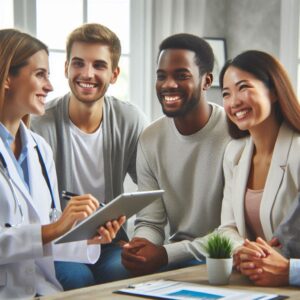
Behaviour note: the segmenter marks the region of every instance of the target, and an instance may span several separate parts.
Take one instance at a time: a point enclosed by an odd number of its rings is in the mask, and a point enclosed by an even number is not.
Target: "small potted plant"
[[[233,248],[233,244],[231,240],[227,237],[218,232],[213,232],[208,238],[204,247],[205,252],[206,250],[207,256],[207,261],[208,279],[210,284],[221,285],[228,284],[232,269],[233,260],[232,256]]]

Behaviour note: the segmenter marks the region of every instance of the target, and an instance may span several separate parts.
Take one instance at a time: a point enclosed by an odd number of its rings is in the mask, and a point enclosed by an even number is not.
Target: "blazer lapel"
[[[244,150],[238,163],[234,168],[233,172],[234,172],[233,176],[234,178],[232,195],[233,193],[233,202],[234,206],[233,208],[236,221],[237,228],[241,236],[247,236],[246,226],[245,222],[244,205],[245,190],[246,191],[249,173],[251,165],[251,161],[253,150],[253,144],[251,139],[249,138],[246,143]]]
[[[279,131],[278,136],[276,141],[271,163],[266,182],[261,203],[260,212],[260,218],[263,230],[266,238],[268,239],[272,237],[273,230],[272,226],[271,217],[272,208],[277,194],[282,182],[282,180],[286,170],[287,161],[289,154],[290,148],[292,143],[293,133],[292,131],[288,129],[287,125],[283,123]]]

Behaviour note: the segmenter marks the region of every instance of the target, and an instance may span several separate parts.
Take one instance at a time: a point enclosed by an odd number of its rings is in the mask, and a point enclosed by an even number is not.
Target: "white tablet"
[[[55,241],[56,244],[61,243],[76,241],[85,240],[92,238],[97,234],[97,229],[108,221],[116,219],[123,215],[129,218],[162,196],[164,190],[154,190],[152,191],[144,191],[140,192],[124,193],[120,195],[103,207],[99,209],[91,215],[79,223],[66,233],[60,237]]]

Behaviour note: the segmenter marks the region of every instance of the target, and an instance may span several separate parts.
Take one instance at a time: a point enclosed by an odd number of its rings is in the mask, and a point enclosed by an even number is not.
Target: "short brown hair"
[[[112,67],[113,71],[117,67],[120,58],[121,52],[121,46],[120,41],[116,34],[106,27],[100,24],[94,23],[90,23],[88,24],[84,24],[72,31],[68,37],[66,47],[67,57],[67,61],[69,61],[72,47],[75,42],[96,43],[100,43],[108,46],[111,53]]]

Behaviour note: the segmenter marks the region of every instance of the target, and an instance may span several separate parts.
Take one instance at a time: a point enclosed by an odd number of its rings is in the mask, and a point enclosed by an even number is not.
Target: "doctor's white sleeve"
[[[101,245],[87,245],[87,241],[85,240],[83,241],[58,244],[53,244],[53,256],[55,261],[65,261],[82,263],[93,264],[97,262],[100,257],[101,251]]]

